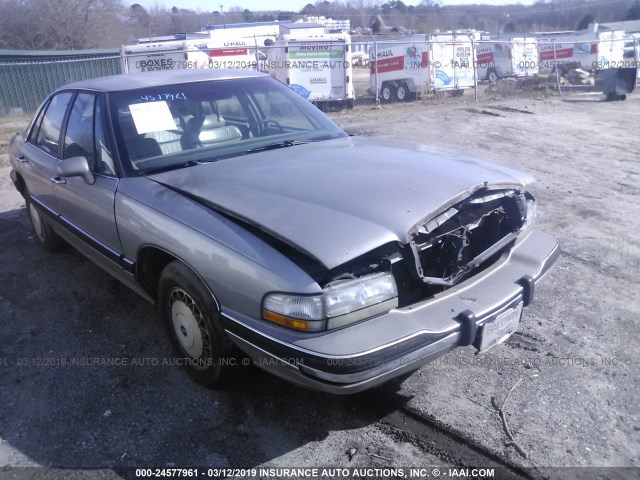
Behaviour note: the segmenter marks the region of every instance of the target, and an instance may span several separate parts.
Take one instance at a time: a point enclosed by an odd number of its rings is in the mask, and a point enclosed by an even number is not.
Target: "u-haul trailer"
[[[475,54],[472,34],[460,33],[449,33],[447,34],[419,35],[396,41],[379,41],[370,49],[370,93],[376,96],[376,85],[381,99],[386,102],[392,100],[405,101],[415,97],[420,92],[430,93],[445,90],[461,91],[466,88],[474,87],[474,72]]]
[[[122,49],[123,69],[124,73],[132,73],[162,70],[168,70],[202,68],[213,68],[258,69],[260,62],[264,60],[264,55],[256,49],[251,39],[220,38],[215,40],[179,41],[166,41],[148,42],[130,45],[124,45]]]
[[[266,63],[267,70],[273,77],[285,84],[305,98],[319,106],[339,103],[348,108],[353,108],[355,97],[350,49],[351,43],[350,37],[347,33],[327,34],[311,34],[307,32],[280,35],[277,42],[269,50]]]
[[[476,43],[477,80],[487,80],[493,82],[504,77],[520,77],[538,74],[538,49],[537,40],[532,37],[511,37],[503,40],[491,39],[487,41],[482,40]]]
[[[556,67],[561,71],[577,67],[588,70],[601,70],[611,68],[617,68],[624,63],[624,49],[625,35],[623,31],[602,31],[596,32],[589,31],[585,32],[577,32],[573,34],[538,34],[539,68],[540,73],[549,73],[555,71]]]

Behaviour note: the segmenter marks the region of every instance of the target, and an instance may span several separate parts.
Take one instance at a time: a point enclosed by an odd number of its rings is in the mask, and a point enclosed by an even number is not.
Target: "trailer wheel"
[[[381,90],[381,93],[382,101],[386,103],[390,102],[392,98],[394,95],[394,88],[388,83],[383,83]]]
[[[486,75],[487,80],[488,80],[493,83],[497,81],[500,78],[495,69],[492,69],[487,72],[487,77]]]
[[[396,97],[398,101],[403,102],[409,100],[410,93],[408,88],[406,84],[405,83],[401,83],[397,88],[395,94]]]

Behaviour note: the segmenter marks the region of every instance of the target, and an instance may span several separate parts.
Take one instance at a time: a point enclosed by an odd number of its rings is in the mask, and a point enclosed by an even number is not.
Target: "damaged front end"
[[[519,233],[531,225],[535,216],[535,200],[530,193],[517,189],[503,189],[491,190],[485,187],[426,221],[418,224],[408,234],[408,243],[411,249],[417,277],[425,284],[446,287],[450,287],[461,281],[479,267],[498,255],[514,242]]]
[[[304,296],[276,293],[267,295],[263,302],[263,318],[290,328],[311,331],[329,330],[341,327],[428,299],[492,265],[514,244],[517,236],[532,225],[535,215],[535,200],[531,194],[519,188],[490,189],[485,186],[464,199],[428,216],[409,231],[407,244],[393,241],[333,269],[317,268],[314,262],[293,256],[297,263],[315,278],[324,293],[319,296]]]

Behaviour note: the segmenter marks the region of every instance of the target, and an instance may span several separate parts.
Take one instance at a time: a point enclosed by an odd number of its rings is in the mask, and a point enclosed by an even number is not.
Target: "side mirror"
[[[95,179],[90,169],[86,157],[82,156],[78,156],[67,159],[58,162],[56,168],[56,174],[61,178],[81,176],[87,184],[91,185],[95,183]]]

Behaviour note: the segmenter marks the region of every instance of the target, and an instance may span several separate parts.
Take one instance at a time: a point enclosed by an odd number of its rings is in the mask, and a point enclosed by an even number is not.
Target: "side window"
[[[78,156],[82,156],[86,157],[91,170],[94,171],[95,159],[93,129],[94,110],[95,96],[91,94],[81,93],[77,95],[70,113],[65,135],[65,139],[63,153],[63,159],[66,159]]]
[[[219,112],[223,118],[237,120],[235,121],[246,122],[247,120],[246,115],[239,101],[237,96],[232,96],[232,97],[221,99],[215,102]]]
[[[96,167],[95,172],[110,175],[115,175],[115,168],[105,130],[103,108],[100,99],[97,99],[95,113],[95,139]]]
[[[260,107],[265,116],[265,119],[274,120],[280,124],[282,128],[293,131],[298,130],[302,131],[307,130],[314,130],[314,126],[301,110],[293,106],[290,101],[280,92],[272,89],[267,91],[256,94],[254,98]]]
[[[35,144],[37,140],[41,125],[43,116],[46,111],[48,106],[48,102],[44,104],[39,112],[37,117],[33,124],[32,128],[29,134],[27,142]]]
[[[55,95],[52,99],[47,108],[34,143],[36,147],[53,156],[57,157],[58,153],[60,132],[65,113],[73,94],[68,92]]]

